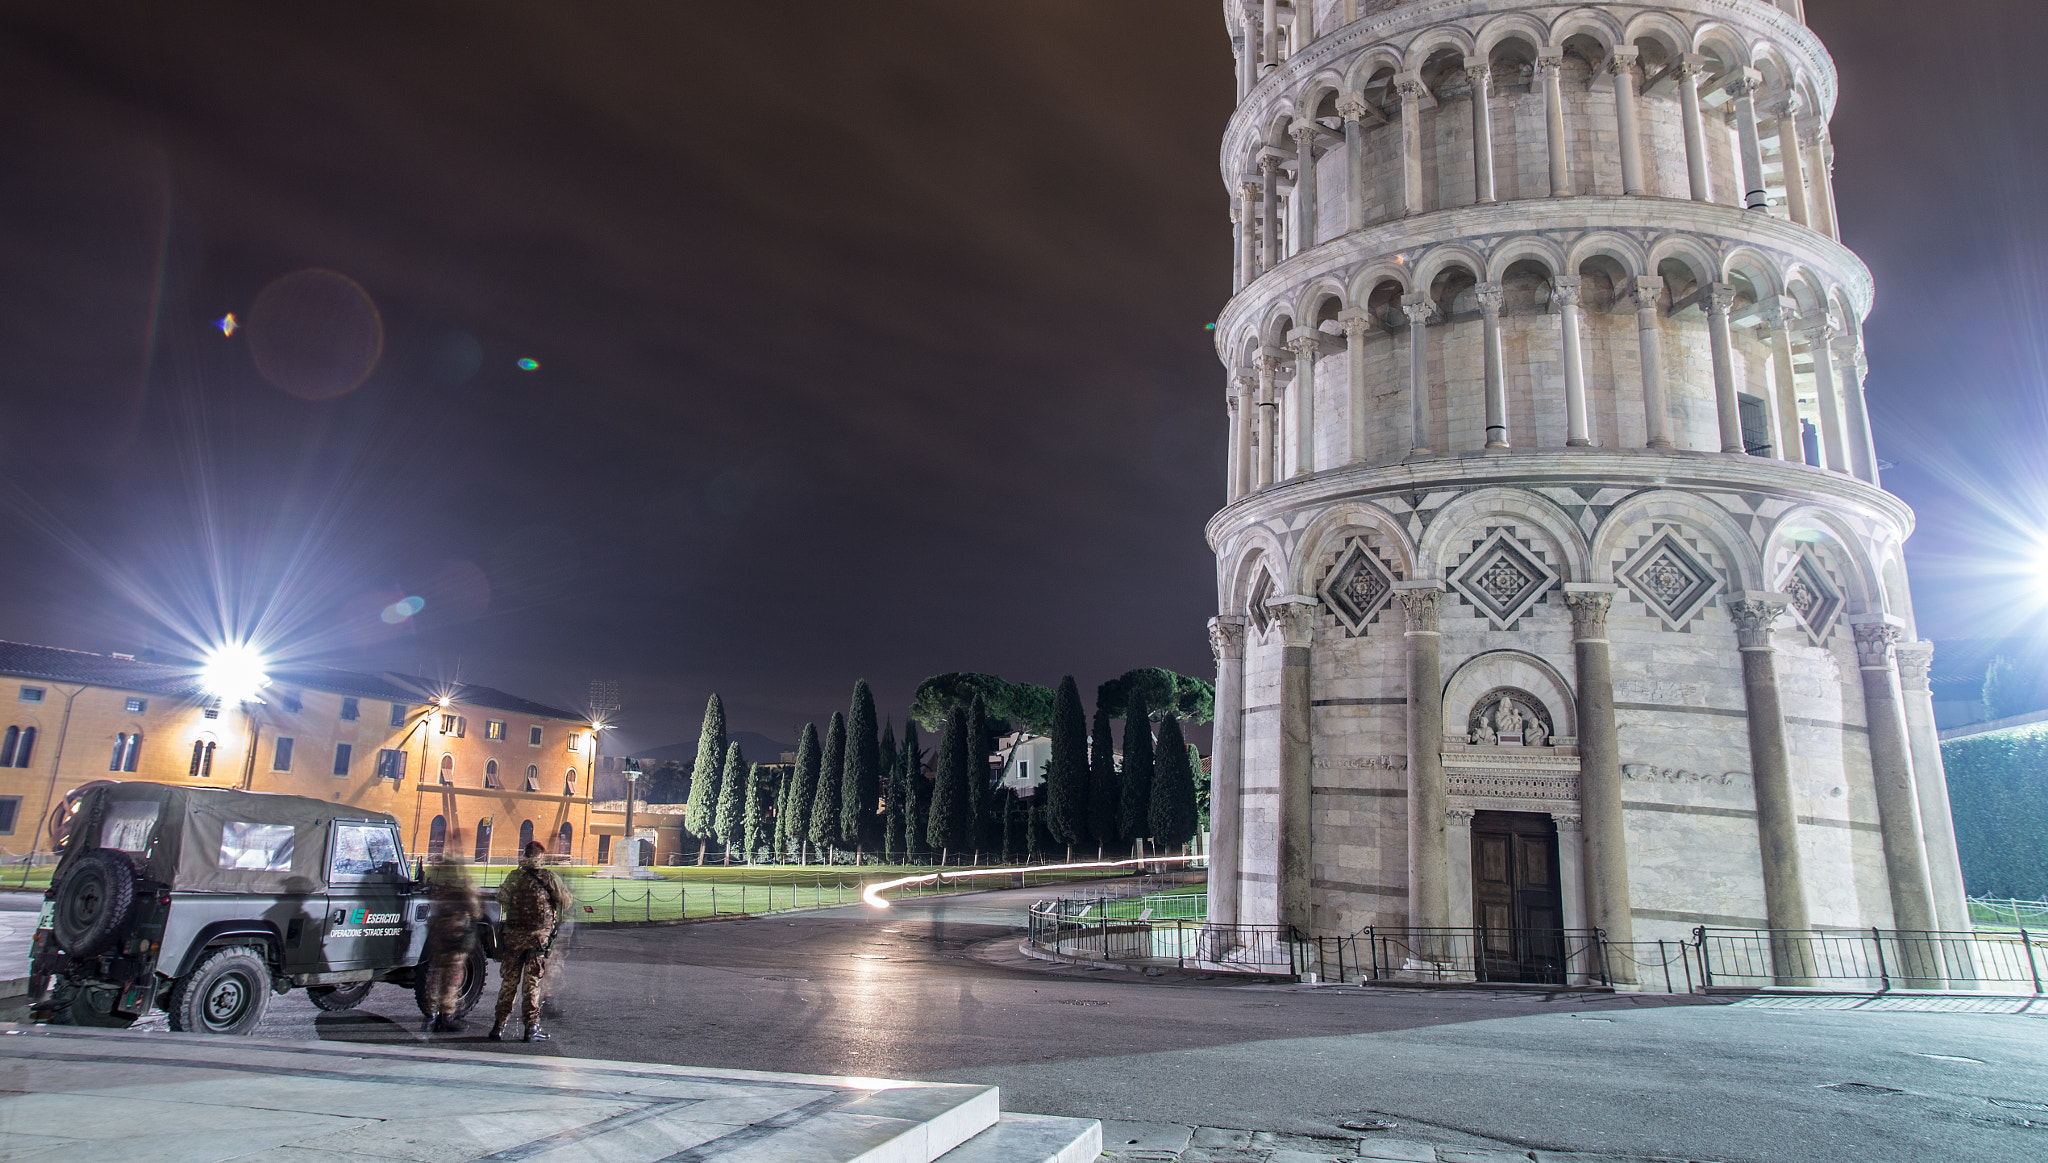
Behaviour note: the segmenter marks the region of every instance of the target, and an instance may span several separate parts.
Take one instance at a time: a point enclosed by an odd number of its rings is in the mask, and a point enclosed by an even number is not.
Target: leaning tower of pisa
[[[1229,442],[1227,503],[1206,528],[1219,568],[1211,917],[1329,936],[1374,927],[1603,930],[1614,941],[1686,937],[1694,927],[1967,929],[1968,923],[1926,677],[1932,647],[1917,640],[1902,553],[1913,513],[1881,487],[1862,388],[1871,274],[1838,237],[1828,131],[1837,74],[1795,0],[1559,4],[1536,0],[1225,0],[1240,95],[1219,159],[1233,210],[1235,292],[1216,323]]]

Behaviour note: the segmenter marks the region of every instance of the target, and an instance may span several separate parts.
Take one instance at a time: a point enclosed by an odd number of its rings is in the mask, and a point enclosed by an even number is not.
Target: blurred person
[[[458,859],[443,857],[429,867],[428,894],[432,904],[428,941],[430,961],[428,972],[428,995],[432,1000],[434,1013],[428,1018],[428,1029],[437,1032],[462,1032],[467,1026],[457,1015],[466,969],[476,950],[476,922],[484,915],[480,895]]]
[[[516,999],[524,992],[522,1011],[525,1042],[540,1042],[550,1038],[540,1027],[541,1004],[548,961],[561,915],[571,899],[568,888],[556,874],[541,864],[547,848],[538,841],[526,845],[519,865],[499,887],[499,900],[503,925],[500,991],[490,1038],[499,1042]]]

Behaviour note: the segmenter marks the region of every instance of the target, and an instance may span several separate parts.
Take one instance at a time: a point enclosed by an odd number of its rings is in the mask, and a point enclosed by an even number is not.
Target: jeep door
[[[386,821],[334,820],[329,847],[328,892],[323,945],[327,970],[383,969],[403,964],[408,945],[408,928],[404,914],[407,879],[395,826]]]

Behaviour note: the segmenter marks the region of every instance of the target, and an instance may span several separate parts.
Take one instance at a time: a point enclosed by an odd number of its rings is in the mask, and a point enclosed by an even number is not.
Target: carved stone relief
[[[1550,745],[1555,733],[1550,714],[1539,698],[1519,688],[1499,687],[1489,691],[1476,702],[1468,715],[1467,736],[1470,743],[1477,746],[1522,747],[1542,747]]]

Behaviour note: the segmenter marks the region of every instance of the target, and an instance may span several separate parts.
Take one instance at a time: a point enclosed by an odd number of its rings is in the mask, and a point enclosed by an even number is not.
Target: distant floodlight
[[[201,683],[209,693],[224,701],[245,702],[256,698],[257,692],[270,683],[260,654],[250,645],[243,643],[219,646],[209,656],[200,673]]]

